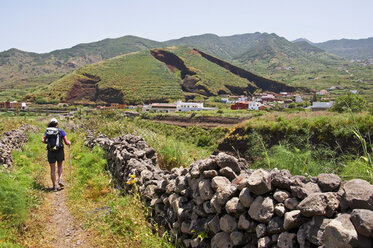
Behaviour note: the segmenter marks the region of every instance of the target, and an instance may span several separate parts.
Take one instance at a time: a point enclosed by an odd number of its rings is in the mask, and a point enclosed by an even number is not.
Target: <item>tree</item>
[[[366,109],[367,105],[367,103],[364,98],[356,94],[350,93],[349,94],[340,96],[341,97],[336,98],[335,102],[331,110],[337,112],[341,113],[342,112],[360,112]]]

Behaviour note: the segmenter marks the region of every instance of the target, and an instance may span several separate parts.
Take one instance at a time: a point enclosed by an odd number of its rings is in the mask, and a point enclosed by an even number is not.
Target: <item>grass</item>
[[[29,141],[21,151],[13,151],[14,164],[10,172],[0,171],[0,247],[20,247],[21,239],[26,227],[25,223],[27,223],[29,216],[31,210],[36,208],[42,203],[43,195],[43,190],[40,183],[41,179],[40,175],[44,174],[44,168],[39,162],[44,158],[43,154],[44,148],[40,146],[40,138],[41,134],[34,134],[29,136]]]
[[[288,169],[294,174],[315,176],[321,173],[334,173],[346,178],[360,177],[373,183],[373,166],[371,162],[372,151],[371,134],[373,130],[373,117],[367,113],[350,115],[352,114],[312,113],[270,113],[270,114],[252,119],[231,132],[225,140],[226,144],[232,144],[239,153],[251,162],[251,168],[257,168],[261,167],[270,168]]]
[[[105,152],[96,146],[92,151],[82,145],[83,135],[74,134],[70,137],[74,145],[72,151],[72,163],[74,168],[72,189],[70,191],[69,200],[69,204],[74,214],[81,222],[84,228],[100,238],[94,240],[92,245],[95,247],[176,247],[169,242],[166,235],[161,238],[156,231],[146,219],[146,212],[151,210],[146,208],[137,193],[122,195],[118,187],[115,186],[109,173],[106,168]]]
[[[186,66],[196,73],[196,77],[200,80],[196,85],[202,85],[206,87],[212,94],[217,95],[220,90],[227,92],[231,92],[225,85],[246,88],[248,84],[252,84],[248,80],[240,77],[232,73],[218,65],[209,61],[201,56],[195,53],[193,53],[191,48],[185,47],[178,47],[176,48],[170,48],[169,51],[172,52],[181,58],[184,62]]]
[[[101,80],[98,84],[100,90],[111,88],[121,91],[124,95],[122,100],[126,103],[140,103],[146,101],[167,101],[171,99],[176,100],[182,96],[182,92],[178,82],[179,78],[170,71],[165,64],[153,58],[149,51],[144,51],[131,54],[123,55],[84,67],[70,74],[55,82],[48,87],[44,89],[45,94],[41,91],[34,96],[41,94],[46,99],[54,99],[59,100],[64,99],[75,82],[86,79],[85,74],[98,76]],[[89,99],[85,99],[87,102]]]
[[[86,127],[100,133],[107,134],[110,138],[124,134],[131,134],[143,136],[147,143],[157,151],[160,164],[165,168],[169,169],[180,166],[187,166],[196,160],[206,158],[216,149],[219,142],[228,133],[229,129],[221,127],[210,129],[204,129],[200,127],[189,127],[185,128],[176,126],[163,124],[137,118],[130,120],[114,113],[105,111],[101,113],[103,115],[91,116],[82,121]],[[203,145],[202,138],[209,141]]]

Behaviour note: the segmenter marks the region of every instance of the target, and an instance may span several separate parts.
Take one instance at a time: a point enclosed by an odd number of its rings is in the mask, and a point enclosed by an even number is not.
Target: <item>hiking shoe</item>
[[[57,192],[58,191],[57,186],[54,185],[52,188],[52,191]]]
[[[60,178],[58,181],[59,186],[63,188],[64,186],[64,184]]]

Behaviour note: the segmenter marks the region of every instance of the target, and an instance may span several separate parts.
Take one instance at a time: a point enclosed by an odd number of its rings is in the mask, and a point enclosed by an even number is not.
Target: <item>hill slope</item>
[[[215,96],[219,94],[250,94],[259,88],[264,89],[270,89],[278,92],[283,90],[294,91],[295,89],[278,82],[265,79],[197,50],[186,47],[174,47],[166,49],[154,49],[150,51],[143,51],[120,56],[99,62],[79,69],[71,73],[33,94],[29,95],[29,99],[34,100],[41,97],[45,100],[54,100],[81,103],[126,103],[130,104],[177,100],[182,98],[189,99],[196,97],[200,99],[204,96]]]
[[[206,34],[162,42],[153,41],[133,36],[127,36],[115,39],[108,39],[93,43],[81,44],[69,49],[58,50],[45,54],[39,54],[23,52],[15,49],[0,53],[0,100],[19,98],[40,85],[46,85],[60,78],[65,74],[87,65],[120,55],[143,50],[173,46],[189,46],[221,59],[255,74],[294,86],[303,86],[320,89],[336,85],[358,89],[370,94],[373,90],[373,75],[369,66],[362,68],[343,59],[327,52],[304,40],[300,42],[291,42],[274,34],[258,33],[220,37],[213,34]]]
[[[0,53],[0,89],[7,89],[13,87],[17,87],[34,86],[33,82],[39,82],[39,84],[48,83],[60,78],[64,74],[73,71],[83,66],[97,62],[120,55],[160,46],[159,42],[149,40],[133,36],[125,36],[117,39],[107,39],[97,42],[85,44],[80,44],[71,48],[67,49],[58,50],[43,54],[31,53],[13,49]]]
[[[373,59],[373,37],[370,38],[354,40],[350,39],[332,40],[321,43],[314,43],[314,46],[329,52],[348,59]]]
[[[78,45],[68,49],[57,50],[52,52],[43,54],[31,53],[13,49],[0,53],[0,88],[9,88],[9,86],[16,86],[22,83],[27,84],[31,82],[40,80],[41,82],[52,81],[63,74],[79,68],[83,66],[120,55],[147,49],[174,46],[191,46],[225,60],[233,61],[237,58],[244,63],[249,61],[243,60],[245,54],[256,50],[269,40],[283,39],[274,34],[260,33],[254,33],[221,37],[211,34],[186,37],[180,39],[163,42],[158,42],[133,36],[126,36],[115,39],[107,39],[96,42]],[[295,53],[300,52],[296,45],[288,42],[287,47]],[[249,69],[256,71],[255,67]],[[44,80],[39,79],[44,76]],[[251,58],[250,55],[247,59]]]

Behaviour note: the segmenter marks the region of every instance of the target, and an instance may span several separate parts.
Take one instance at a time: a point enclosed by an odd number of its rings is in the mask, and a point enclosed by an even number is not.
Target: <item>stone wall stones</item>
[[[0,166],[7,168],[13,163],[12,155],[11,154],[12,150],[17,149],[21,149],[24,144],[28,141],[27,135],[26,133],[32,131],[30,132],[35,132],[39,129],[37,127],[26,124],[17,129],[12,130],[10,131],[4,132],[0,138]]]
[[[97,137],[88,135],[85,144],[90,147],[98,145],[104,148],[108,153],[108,164],[111,172],[120,186],[125,190],[130,190],[135,179],[140,195],[152,209],[151,220],[168,229],[173,236],[187,247],[211,247],[215,248],[244,247],[372,247],[373,227],[373,186],[364,180],[357,179],[344,182],[335,174],[322,174],[317,177],[292,176],[287,170],[250,170],[244,159],[238,159],[223,153],[192,163],[189,168],[175,168],[170,171],[161,170],[157,165],[157,154],[141,137],[125,135],[111,140],[102,135]],[[199,236],[207,236],[202,241]]]

